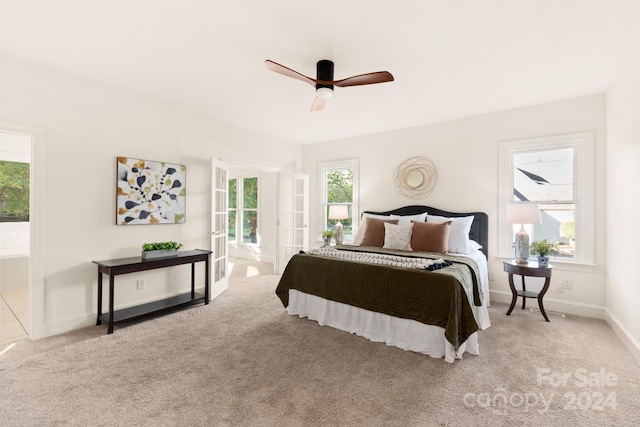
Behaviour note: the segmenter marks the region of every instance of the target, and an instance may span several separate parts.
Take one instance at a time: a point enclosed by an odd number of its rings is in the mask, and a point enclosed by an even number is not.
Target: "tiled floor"
[[[28,301],[28,289],[22,290],[15,290],[4,292],[0,295],[0,346],[29,337],[26,332],[29,330]]]

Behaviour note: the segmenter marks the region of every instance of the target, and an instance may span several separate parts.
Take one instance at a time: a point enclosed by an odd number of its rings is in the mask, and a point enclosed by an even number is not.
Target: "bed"
[[[488,248],[488,217],[482,212],[464,213],[449,212],[427,206],[414,205],[383,212],[366,211],[362,215],[362,226],[354,238],[354,244],[317,249],[294,255],[287,266],[275,291],[289,314],[308,318],[319,323],[358,335],[374,341],[439,358],[451,363],[466,352],[479,356],[478,332],[491,326],[488,314],[489,298],[487,260]]]

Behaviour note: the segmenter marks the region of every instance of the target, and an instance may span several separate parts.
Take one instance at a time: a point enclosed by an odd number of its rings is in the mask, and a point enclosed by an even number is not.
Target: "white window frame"
[[[318,235],[317,239],[321,241],[321,233],[325,230],[325,226],[327,222],[326,214],[327,210],[327,187],[325,179],[325,175],[327,171],[337,169],[344,169],[349,168],[353,169],[353,185],[352,189],[353,193],[352,211],[352,234],[350,239],[345,238],[344,243],[352,242],[355,232],[358,228],[359,224],[359,178],[359,159],[346,159],[344,160],[318,163],[319,200],[318,221]]]
[[[573,148],[574,157],[573,162],[573,174],[575,210],[575,255],[573,259],[553,258],[553,263],[559,263],[593,265],[594,261],[595,238],[594,219],[594,177],[595,173],[593,156],[594,138],[593,132],[583,132],[570,134],[528,139],[499,142],[499,169],[498,256],[504,258],[513,258],[512,244],[513,240],[513,225],[506,222],[506,207],[509,203],[513,203],[513,172],[514,168],[513,159],[513,154],[564,148]]]
[[[259,174],[251,173],[239,174],[229,177],[228,180],[236,179],[236,208],[233,209],[236,211],[236,236],[234,241],[229,240],[232,243],[240,245],[240,244],[255,247],[260,247],[261,242],[260,223],[260,204],[261,200],[260,195],[260,179]],[[257,209],[248,209],[252,211],[255,210],[257,215],[256,234],[256,243],[244,241],[243,228],[243,218],[245,209],[243,203],[244,178],[256,178],[258,187],[257,202]]]

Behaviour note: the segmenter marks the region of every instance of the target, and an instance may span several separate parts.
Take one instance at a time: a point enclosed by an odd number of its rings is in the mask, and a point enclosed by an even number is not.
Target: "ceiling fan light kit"
[[[319,96],[326,99],[332,97],[333,95],[333,89],[325,87],[319,87],[321,88],[317,88],[316,91],[317,96]]]
[[[296,71],[270,60],[265,60],[265,67],[270,70],[286,76],[300,80],[315,86],[316,90],[316,98],[312,104],[311,111],[318,111],[323,109],[325,104],[325,100],[333,96],[334,86],[343,87],[381,83],[393,81],[394,79],[393,75],[387,71],[384,71],[362,74],[335,81],[334,78],[334,63],[329,60],[321,60],[316,63],[316,80],[308,77]]]

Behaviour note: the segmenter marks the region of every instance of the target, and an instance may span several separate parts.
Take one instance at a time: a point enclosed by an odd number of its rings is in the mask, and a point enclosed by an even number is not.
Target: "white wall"
[[[607,191],[607,250],[607,307],[608,321],[640,362],[640,311],[638,307],[640,300],[640,271],[638,267],[638,248],[637,243],[640,239],[640,229],[637,225],[637,220],[640,209],[640,192],[637,187],[640,180],[640,73],[640,64],[627,69],[610,90],[608,94]]]
[[[297,145],[285,143],[170,107],[158,102],[14,59],[0,56],[0,122],[39,131],[34,144],[35,158],[41,157],[46,164],[34,164],[44,175],[35,195],[40,200],[43,235],[37,248],[44,276],[43,295],[43,325],[32,336],[49,335],[92,324],[95,320],[97,268],[91,261],[139,255],[141,244],[147,241],[175,240],[183,243],[186,249],[209,248],[210,158],[215,157],[231,163],[240,162],[294,170],[300,153]],[[115,226],[115,164],[118,155],[187,165],[187,224]],[[135,290],[136,274],[117,278],[116,307],[130,305],[180,291],[189,286],[188,267],[144,273],[148,289]]]
[[[498,141],[513,140],[589,131],[595,132],[595,178],[596,182],[595,243],[595,266],[578,268],[555,265],[551,288],[545,299],[545,309],[603,317],[605,302],[605,150],[606,98],[604,94],[585,97],[387,132],[312,145],[303,147],[303,171],[310,174],[311,200],[311,236],[318,236],[318,194],[317,163],[348,158],[360,158],[360,210],[386,210],[410,204],[424,204],[451,211],[483,211],[489,215],[489,265],[493,301],[509,302],[511,298],[506,275],[502,269],[502,259],[497,259]],[[396,191],[393,181],[394,170],[404,159],[418,155],[426,156],[433,160],[438,170],[438,185],[428,197],[421,200],[409,199]],[[564,278],[571,278],[573,287],[572,291],[559,294],[554,293]]]

